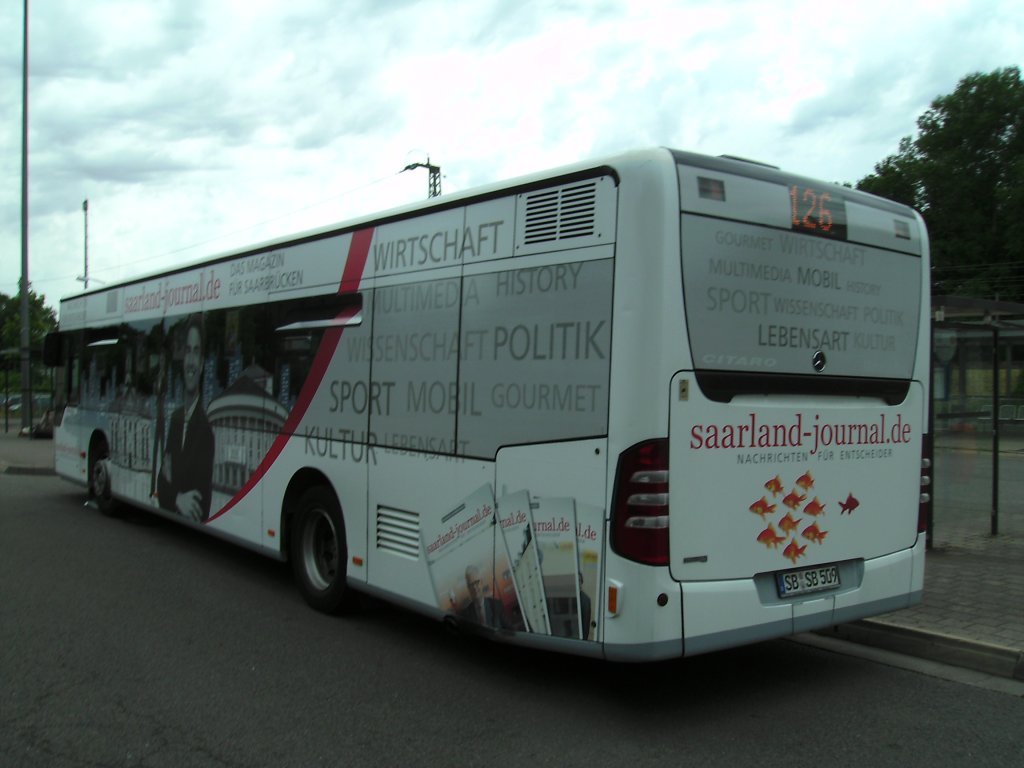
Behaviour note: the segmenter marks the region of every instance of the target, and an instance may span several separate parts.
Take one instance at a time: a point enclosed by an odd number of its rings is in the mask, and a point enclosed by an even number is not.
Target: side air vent
[[[524,232],[524,243],[528,245],[538,243],[592,236],[595,232],[597,185],[595,180],[589,181],[526,195],[526,216]]]
[[[376,545],[378,550],[388,551],[409,558],[418,559],[420,552],[420,526],[418,513],[405,511],[384,507],[377,507],[376,534]]]

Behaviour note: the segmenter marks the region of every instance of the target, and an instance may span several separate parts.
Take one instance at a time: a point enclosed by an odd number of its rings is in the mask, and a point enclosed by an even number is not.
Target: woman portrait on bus
[[[203,340],[201,316],[195,315],[189,317],[185,327],[185,340],[182,358],[184,389],[184,402],[171,415],[158,481],[158,496],[160,507],[200,522],[205,521],[210,514],[214,451],[214,435],[201,401],[201,385],[203,369]]]

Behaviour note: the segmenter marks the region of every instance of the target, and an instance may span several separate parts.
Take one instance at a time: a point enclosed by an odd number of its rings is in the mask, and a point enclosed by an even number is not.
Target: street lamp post
[[[22,422],[22,427],[30,427],[32,413],[29,318],[29,276],[28,253],[28,48],[29,2],[24,0],[23,49],[22,127],[21,206],[21,257],[22,265],[21,288],[21,334]]]
[[[83,201],[82,207],[84,218],[84,268],[82,280],[84,285],[84,290],[88,290],[89,281],[88,264],[88,199]]]

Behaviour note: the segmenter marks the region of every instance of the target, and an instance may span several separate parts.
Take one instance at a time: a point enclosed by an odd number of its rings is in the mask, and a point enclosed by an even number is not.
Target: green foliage
[[[10,383],[14,387],[20,386],[21,311],[21,293],[11,296],[0,292],[0,351],[14,351],[13,355],[3,355],[3,363],[11,373]],[[43,297],[30,290],[29,295],[29,319],[30,345],[33,351],[34,368],[38,370],[33,379],[43,371],[43,367],[38,361],[37,356],[42,347],[43,339],[47,333],[57,328],[57,318],[53,309],[45,306]]]
[[[952,94],[938,97],[918,120],[918,136],[901,139],[899,151],[875,165],[874,172],[858,182],[857,188],[914,206],[921,212],[929,228],[933,262],[933,292],[1024,302],[1024,114],[1024,88],[1018,67],[1007,67],[987,74],[975,73],[962,79]]]

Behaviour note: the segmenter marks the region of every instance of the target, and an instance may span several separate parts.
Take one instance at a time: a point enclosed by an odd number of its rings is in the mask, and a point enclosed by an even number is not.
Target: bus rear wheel
[[[341,612],[350,606],[351,599],[346,582],[347,551],[342,514],[334,493],[327,487],[315,486],[306,490],[300,497],[293,511],[293,523],[290,539],[289,555],[296,584],[307,603],[318,611],[333,614]]]

